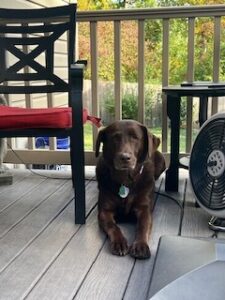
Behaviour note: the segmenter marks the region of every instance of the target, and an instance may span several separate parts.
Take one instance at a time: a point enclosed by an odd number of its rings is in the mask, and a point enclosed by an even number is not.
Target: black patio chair
[[[0,128],[0,138],[17,137],[37,137],[41,136],[56,137],[70,137],[70,151],[72,174],[72,180],[75,191],[75,223],[80,224],[85,224],[85,192],[84,159],[83,124],[82,92],[83,86],[83,70],[84,66],[83,61],[76,63],[74,61],[76,13],[76,4],[59,7],[38,9],[0,9],[0,94],[18,94],[51,93],[66,92],[68,96],[68,106],[71,107],[70,116],[72,115],[72,121],[69,126],[55,125],[49,128],[47,118],[43,120],[43,124],[26,126],[21,128],[16,128],[9,125],[7,128]],[[68,49],[68,81],[56,75],[54,70],[56,63],[54,57],[54,47],[56,42],[63,39],[67,39]],[[6,59],[8,52],[17,58],[17,62],[9,66]],[[45,64],[43,65],[35,60],[41,54],[45,56]],[[24,45],[28,51],[24,52]],[[64,114],[69,113],[64,111]]]

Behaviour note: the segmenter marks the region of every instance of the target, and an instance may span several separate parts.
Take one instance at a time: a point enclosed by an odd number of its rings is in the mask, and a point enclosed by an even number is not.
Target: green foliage
[[[221,64],[220,77],[221,79],[225,80],[225,44],[223,44],[221,48],[221,53],[220,66]]]
[[[122,118],[125,119],[137,119],[138,110],[137,99],[137,95],[135,95],[135,93],[131,91],[132,92],[128,92],[122,96]],[[115,109],[114,94],[109,92],[106,96],[107,97],[103,100],[102,104],[105,108],[105,111],[112,116],[116,115],[115,114]]]
[[[133,2],[133,5],[137,8],[144,8],[153,7],[157,5],[157,1],[155,0],[137,0]]]
[[[145,83],[157,86],[145,91],[145,116],[146,122],[150,127],[155,126],[161,126],[161,95],[162,69],[162,20],[155,19],[149,20],[145,19]],[[169,46],[169,84],[178,84],[187,79],[188,31],[188,19],[170,19]],[[212,80],[213,68],[213,51],[214,35],[213,18],[202,18],[195,18],[194,77],[195,80]],[[137,64],[138,66],[138,27],[136,21],[126,21],[121,21],[121,72],[122,82],[129,82],[136,83],[138,79]],[[105,0],[78,0],[78,6],[83,7],[83,10],[90,9],[100,9],[123,8],[128,6],[136,8],[164,6],[181,6],[187,3],[191,5],[203,5],[224,3],[224,0],[138,0],[113,0],[109,1]],[[108,82],[114,80],[114,33],[113,22],[98,22],[97,38],[98,40],[98,78]],[[122,118],[137,119],[138,110],[137,99],[137,85],[134,90],[130,90],[122,92]],[[90,33],[89,24],[80,22],[78,27],[79,31],[79,50],[80,58],[85,58],[90,61]],[[220,73],[220,79],[225,81],[225,18],[221,18]],[[101,108],[104,113],[114,119],[115,111],[114,93],[109,91],[104,97]],[[186,114],[186,100],[182,99],[181,104],[181,126],[185,126]],[[90,62],[85,73],[85,77],[89,79],[91,75]]]
[[[170,27],[170,41],[169,56],[170,60],[169,69],[169,76],[170,76],[169,80],[170,84],[178,84],[183,81],[186,80],[187,66],[187,34],[188,30],[187,25],[187,20],[181,19],[174,19],[176,20],[171,20]]]
[[[81,10],[95,10],[104,9],[108,9],[113,7],[113,2],[109,0],[79,0],[77,1],[78,5],[78,9]]]
[[[103,112],[103,114],[102,112],[103,115],[105,110],[107,114],[108,113],[111,117],[114,117],[115,113],[115,108],[114,93],[112,91],[108,91],[103,99],[102,98],[101,104],[101,108]],[[103,116],[102,116],[103,118],[105,117]]]
[[[146,124],[149,124],[149,126],[155,125],[160,126],[161,124],[161,87],[152,85],[146,88],[145,93],[145,116]],[[138,102],[137,89],[137,85],[133,85],[123,88],[123,93],[121,101],[122,101],[122,119],[133,119],[137,120],[138,116]],[[104,115],[104,111],[109,117],[110,115],[109,120],[113,119],[115,115],[115,103],[114,94],[112,90],[108,90],[104,95],[102,101],[101,100],[102,116],[103,120],[107,123],[107,119]]]
[[[125,94],[122,99],[122,113],[123,119],[135,119],[137,120],[138,109],[137,100],[137,96],[133,93],[127,93],[129,94]]]
[[[170,74],[169,83],[174,84],[179,83],[187,79],[187,40],[188,26],[187,19],[171,19],[170,21],[169,76]],[[194,80],[212,80],[213,50],[213,18],[196,18],[195,27],[195,59]],[[145,81],[154,84],[161,84],[162,76],[162,20],[145,20]],[[121,24],[121,60],[122,80],[128,82],[137,82],[138,77],[137,68],[138,61],[137,60],[138,38],[137,22],[133,21],[123,21]],[[193,5],[218,4],[225,0],[188,0],[150,0],[98,0],[78,0],[78,7],[85,9],[104,9],[130,7],[138,8],[147,7],[182,5],[188,4]],[[113,50],[114,44],[113,22],[98,22],[98,70],[99,78],[108,81],[114,80],[114,54]],[[90,34],[88,24],[79,23],[79,49],[80,57],[90,60]],[[221,68],[220,72],[223,79],[225,75],[225,48],[224,37],[221,41]],[[225,28],[225,22],[222,18],[221,23],[221,33],[223,33]],[[91,71],[89,63],[89,67],[85,74],[86,78],[90,78]]]
[[[150,127],[158,127],[162,126],[162,97],[161,86],[157,85],[148,85],[145,91],[145,124]],[[122,106],[122,119],[132,119],[137,120],[138,116],[138,107],[137,86],[133,85],[132,87],[123,87]],[[101,110],[102,108],[101,116],[105,126],[114,119],[115,115],[115,101],[114,92],[111,90],[106,90],[101,101]],[[186,108],[187,110],[186,102],[186,98],[181,98],[181,104],[180,123],[183,128],[186,124]]]
[[[181,98],[180,113],[180,123],[181,127],[185,127],[186,123],[187,109],[187,102],[186,98]]]

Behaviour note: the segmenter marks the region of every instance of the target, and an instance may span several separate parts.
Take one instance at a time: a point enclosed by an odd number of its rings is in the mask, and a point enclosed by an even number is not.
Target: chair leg
[[[74,65],[70,70],[71,86],[70,100],[69,101],[72,106],[72,128],[70,137],[71,139],[71,156],[72,174],[73,186],[75,190],[75,224],[84,224],[85,222],[86,209],[85,206],[85,174],[84,170],[85,166],[84,153],[84,145],[83,122],[83,101],[82,97],[83,83],[83,67]]]
[[[74,197],[75,205],[75,224],[85,224],[86,207],[85,206],[85,177],[84,142],[83,125],[82,102],[77,100],[77,106],[75,110],[73,110],[73,121],[74,119],[73,127],[70,138],[71,140],[70,145],[71,143],[71,153],[70,151],[71,158],[72,180],[75,193],[75,199]],[[79,99],[78,97],[74,99]]]
[[[206,96],[202,96],[200,97],[199,114],[199,120],[200,128],[207,119],[208,111],[208,97]]]
[[[83,125],[81,124],[82,128],[74,128],[74,132],[76,136],[75,141],[71,141],[71,160],[72,176],[72,180],[75,193],[75,224],[85,224],[85,182],[84,161],[83,140],[84,139],[80,139],[76,138],[81,135],[81,131],[83,137]]]
[[[77,174],[77,172],[75,170],[73,171],[75,175],[74,190],[75,188],[75,224],[85,224],[85,184],[84,167],[82,164],[75,163],[75,169],[82,169],[82,171]]]

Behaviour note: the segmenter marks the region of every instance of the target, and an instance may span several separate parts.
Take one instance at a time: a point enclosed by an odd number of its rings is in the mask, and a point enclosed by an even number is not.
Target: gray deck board
[[[134,259],[128,255],[124,257],[118,257],[110,253],[108,241],[107,240],[105,244],[100,252],[98,258],[95,262],[78,292],[75,296],[75,299],[83,300],[84,299],[99,299],[117,300],[122,299],[123,295],[125,289],[131,272],[134,264]],[[134,234],[132,226],[127,225],[121,226],[124,233],[129,242],[131,241]]]
[[[73,194],[71,182],[67,182],[61,187],[44,202],[42,203],[24,219],[19,223],[0,240],[0,270],[2,270],[20,253],[44,230],[56,217],[62,209],[66,207],[71,200]]]
[[[17,224],[28,215],[36,208],[42,203],[47,200],[50,195],[60,188],[61,184],[65,183],[61,180],[53,180],[50,185],[47,179],[40,181],[39,177],[37,179],[35,179],[38,183],[33,189],[21,196],[21,194],[19,198],[13,205],[11,205],[3,211],[1,212],[0,217],[0,237],[2,237],[13,227]]]
[[[44,299],[47,294],[49,299],[72,299],[85,277],[98,255],[101,248],[104,243],[105,239],[104,235],[98,231],[96,209],[88,219],[87,224],[81,227],[77,233],[70,241],[64,250],[57,258],[37,284],[29,293],[27,299]]]
[[[55,180],[37,176],[25,170],[13,170],[13,186],[0,186],[0,300],[27,299],[43,299],[47,300],[58,299],[62,300],[74,299],[84,300],[88,299],[95,300],[108,299],[143,300],[148,299],[150,295],[148,291],[155,257],[160,236],[165,235],[178,235],[181,228],[181,236],[198,237],[202,238],[215,236],[215,233],[208,229],[207,224],[209,217],[201,208],[196,208],[194,204],[194,198],[188,182],[188,172],[180,172],[180,192],[168,194],[184,203],[184,214],[182,219],[181,211],[178,205],[172,200],[160,195],[156,196],[153,217],[153,229],[149,243],[152,254],[151,260],[135,260],[128,255],[124,257],[113,256],[110,252],[108,242],[105,236],[99,229],[97,221],[97,185],[95,180],[88,180],[86,185],[87,197],[87,223],[82,226],[74,224],[74,213],[73,192],[71,180],[63,180],[71,178],[69,172],[57,172],[37,171],[43,175],[60,177]],[[131,244],[134,238],[135,226],[130,224],[123,224],[122,229]],[[161,193],[165,193],[163,181],[159,180],[157,186]],[[94,172],[87,172],[87,178],[92,179]],[[224,239],[225,234],[218,234],[219,238]]]
[[[71,202],[61,213],[56,219],[51,222],[47,228],[23,251],[21,253],[8,267],[3,270],[0,277],[0,294],[2,299],[19,299],[24,297],[37,282],[64,249],[73,236],[74,236],[81,226],[74,224],[74,211],[73,202]],[[88,206],[87,210],[90,211],[92,207],[91,205],[86,205]],[[93,193],[92,188],[90,193]]]
[[[6,194],[11,190],[15,190],[15,186],[19,187],[21,182],[30,175],[27,171],[23,172],[19,170],[20,171],[17,170],[13,171],[13,184],[11,185],[2,185],[0,191],[0,195],[1,197],[4,193]],[[1,200],[0,207],[1,209],[4,208],[2,201]]]
[[[180,209],[178,205],[174,202],[167,198],[162,196],[158,196],[157,199],[153,214],[153,226],[149,244],[150,246],[152,256],[150,260],[144,261],[136,260],[135,264],[125,295],[125,300],[145,299],[149,298],[148,295],[148,290],[149,286],[154,262],[157,249],[158,243],[160,236],[167,234],[173,235],[177,235],[178,233],[180,222]],[[173,195],[176,199],[182,202],[184,195],[185,179],[180,180],[179,193],[170,193],[171,197]],[[160,192],[166,194],[164,191],[164,183],[161,187]]]
[[[27,175],[27,176],[23,177],[22,180],[18,180],[11,185],[6,188],[6,186],[2,186],[0,195],[1,199],[0,204],[0,210],[1,214],[12,205],[14,204],[23,197],[30,192],[32,193],[32,190],[44,181],[45,179],[40,177],[38,178],[33,178],[35,177]]]
[[[210,218],[209,214],[205,212],[202,208],[198,207],[195,206],[195,199],[191,190],[190,184],[188,181],[187,188],[185,199],[185,205],[183,221],[182,226],[182,230],[181,235],[187,237],[202,237],[206,238],[211,237],[213,236],[214,232],[208,228],[208,222]]]

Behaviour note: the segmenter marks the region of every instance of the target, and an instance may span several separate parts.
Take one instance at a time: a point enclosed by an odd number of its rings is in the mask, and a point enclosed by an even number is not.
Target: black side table
[[[182,96],[186,96],[197,97],[200,99],[199,118],[200,127],[207,118],[207,111],[208,97],[216,97],[225,96],[225,83],[221,83],[201,84],[197,85],[197,82],[196,84],[184,86],[165,86],[162,90],[166,96],[167,100],[167,114],[171,121],[171,144],[170,163],[169,167],[166,172],[165,191],[178,191],[179,169],[180,165],[179,160],[179,153],[180,131],[180,101]]]

